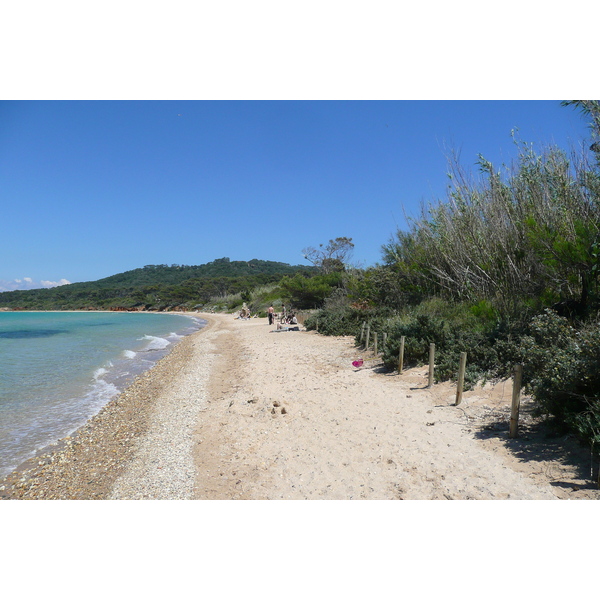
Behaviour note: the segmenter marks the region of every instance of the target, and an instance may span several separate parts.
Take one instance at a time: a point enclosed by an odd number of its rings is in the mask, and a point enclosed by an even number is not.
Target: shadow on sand
[[[557,487],[595,490],[599,490],[599,458],[596,452],[592,453],[590,447],[582,445],[574,436],[556,433],[548,423],[542,422],[523,424],[519,425],[519,435],[515,438],[509,438],[509,424],[507,420],[498,420],[483,425],[474,434],[476,438],[481,440],[493,438],[500,440],[510,453],[523,462],[537,462],[541,463],[550,462],[570,467],[574,469],[576,479],[586,483],[578,484],[567,481],[551,481],[550,485]]]

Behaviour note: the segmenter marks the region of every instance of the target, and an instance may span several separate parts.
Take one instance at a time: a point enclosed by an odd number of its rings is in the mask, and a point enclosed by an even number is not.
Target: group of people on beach
[[[282,305],[282,309],[280,323],[283,324],[297,324],[298,322],[296,315],[293,313],[288,314],[285,305]],[[268,315],[268,324],[273,325],[276,319],[279,315],[275,313],[272,304],[268,309],[267,313]]]
[[[285,305],[282,305],[282,310],[281,314],[275,313],[273,305],[269,307],[267,312],[269,325],[275,325],[276,319],[280,318],[279,323],[282,324],[287,324],[298,325],[297,315],[291,311],[288,315]],[[252,315],[250,310],[244,302],[243,307],[235,318],[243,320],[250,319]]]

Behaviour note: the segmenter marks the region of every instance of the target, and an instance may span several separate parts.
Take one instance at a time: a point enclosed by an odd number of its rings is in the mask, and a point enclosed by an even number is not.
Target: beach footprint
[[[273,400],[273,406],[271,410],[271,412],[274,416],[278,414],[282,414],[283,415],[287,414],[287,411],[285,407],[281,405],[280,401],[275,400],[274,402]]]

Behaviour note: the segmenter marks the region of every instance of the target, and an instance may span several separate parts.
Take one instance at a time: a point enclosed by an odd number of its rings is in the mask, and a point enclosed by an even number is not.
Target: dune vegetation
[[[383,361],[389,369],[396,367],[401,336],[405,336],[405,364],[426,363],[430,343],[436,343],[436,380],[456,378],[461,351],[468,353],[466,383],[511,376],[515,364],[522,364],[525,389],[532,394],[540,413],[561,431],[570,431],[586,442],[600,443],[600,297],[598,285],[600,258],[600,104],[596,101],[575,101],[575,105],[589,118],[593,143],[568,152],[555,146],[536,151],[533,145],[514,140],[519,152],[514,164],[497,167],[479,155],[477,173],[464,172],[456,160],[450,159],[448,197],[423,207],[419,216],[410,220],[409,230],[395,232],[382,248],[382,264],[365,270],[346,268],[322,307],[305,324],[323,334],[358,336],[364,322],[378,335],[379,349],[386,333]]]

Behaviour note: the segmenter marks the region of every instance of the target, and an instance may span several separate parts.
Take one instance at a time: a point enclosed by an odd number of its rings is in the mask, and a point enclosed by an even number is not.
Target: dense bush
[[[292,277],[287,276],[283,277],[280,283],[282,293],[291,303],[296,309],[311,309],[323,306],[326,298],[332,294],[333,290],[342,285],[342,273],[334,272],[335,273],[324,274],[307,277],[302,274],[297,274]]]
[[[480,172],[477,178],[466,172],[456,159],[450,162],[448,198],[424,205],[420,216],[409,220],[410,231],[399,231],[383,248],[386,278],[371,276],[372,282],[383,281],[383,290],[397,290],[396,297],[401,297],[401,290],[414,290],[425,296],[440,295],[461,302],[488,301],[505,317],[518,315],[524,301],[543,309],[561,302],[583,317],[590,315],[600,305],[600,172],[597,165],[591,165],[588,154],[548,147],[538,154],[531,145],[514,140],[518,150],[517,159],[499,170],[480,155],[478,161]],[[377,298],[387,301],[384,295],[378,293]]]
[[[363,323],[369,323],[374,331],[378,329],[382,331],[386,324],[394,314],[392,310],[385,308],[382,309],[362,308],[353,307],[349,305],[341,307],[326,307],[318,311],[309,317],[305,322],[305,327],[309,330],[314,330],[318,326],[319,333],[326,335],[351,336],[355,336],[357,340]]]
[[[521,339],[519,351],[524,368],[524,383],[526,390],[532,394],[540,413],[552,416],[556,424],[574,432],[580,439],[600,443],[600,325],[592,322],[578,331],[572,327],[567,319],[548,310],[533,319],[529,333]]]
[[[417,315],[409,320],[394,324],[388,333],[388,340],[383,356],[384,363],[389,369],[397,368],[401,336],[405,336],[404,363],[407,367],[428,363],[429,357],[429,348],[431,343],[435,343],[435,381],[441,381],[456,378],[461,352],[467,352],[468,358],[464,384],[468,388],[481,379],[499,376],[503,372],[499,364],[495,344],[499,331],[496,329],[487,331],[467,328],[460,324],[425,315]]]

